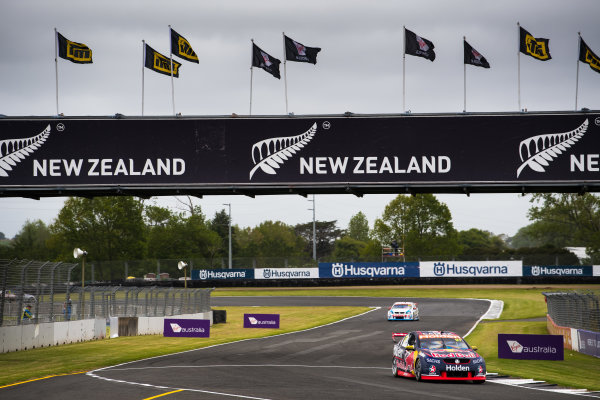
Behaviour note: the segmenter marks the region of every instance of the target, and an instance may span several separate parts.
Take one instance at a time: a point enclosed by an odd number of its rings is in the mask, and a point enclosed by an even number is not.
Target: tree
[[[564,194],[536,194],[532,196],[531,203],[536,204],[529,209],[528,217],[534,222],[529,231],[532,238],[539,240],[546,244],[551,244],[557,247],[576,246],[585,246],[593,259],[600,259],[600,197],[587,193],[582,195]]]
[[[387,205],[381,218],[377,219],[374,224],[373,237],[382,244],[387,245],[393,240],[401,241],[404,248],[405,254],[415,257],[438,256],[451,257],[457,255],[460,249],[457,240],[457,233],[453,226],[449,209],[444,203],[440,203],[432,194],[419,194],[414,196],[399,195]]]
[[[365,242],[369,240],[369,226],[368,221],[366,217],[363,212],[358,212],[356,215],[352,216],[349,222],[347,233],[349,237],[356,240]]]
[[[63,260],[72,260],[72,254],[73,248],[78,247],[88,251],[88,261],[103,260],[109,261],[117,260],[140,259],[144,257],[146,248],[146,231],[143,218],[143,205],[140,200],[130,196],[117,196],[119,197],[76,198],[68,198],[51,228],[52,236],[49,245],[56,250]],[[103,265],[99,264],[96,270],[98,279],[111,279],[123,277],[121,271],[105,271]]]
[[[336,226],[337,221],[315,221],[316,250],[317,258],[325,258],[330,256],[333,250],[335,241],[344,235],[344,230],[340,229]],[[294,232],[306,242],[305,252],[312,258],[313,250],[313,222],[308,222],[310,223],[298,224],[294,227]]]
[[[296,257],[302,255],[305,245],[305,241],[294,232],[294,228],[279,221],[266,221],[253,228],[248,228],[240,230],[237,236],[237,241],[240,249],[239,252],[241,257],[278,257],[285,258]]]
[[[228,213],[223,209],[215,214],[214,218],[209,222],[209,228],[218,234],[221,239],[222,243],[220,255],[224,256],[228,256],[229,242],[229,230],[230,218]],[[237,255],[237,244],[235,238],[239,229],[236,225],[231,226],[231,231],[232,253]]]
[[[14,255],[18,258],[37,260],[49,260],[54,258],[54,256],[48,248],[47,243],[51,235],[49,229],[44,222],[40,220],[32,221],[27,220],[19,232],[15,236],[13,240]]]
[[[479,257],[491,256],[499,253],[506,249],[506,246],[502,239],[490,232],[474,228],[458,232],[457,238],[458,242],[462,249],[462,254],[464,255],[481,256]]]

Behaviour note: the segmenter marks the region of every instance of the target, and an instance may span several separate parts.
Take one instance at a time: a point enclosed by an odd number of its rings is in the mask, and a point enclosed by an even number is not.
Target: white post
[[[464,93],[463,112],[466,112],[466,64],[463,59],[463,65],[464,69],[463,73],[464,77]],[[466,36],[463,36],[463,49],[466,41]]]
[[[313,212],[313,260],[317,261],[316,250],[316,222],[315,217],[316,207],[315,196],[313,193],[312,200],[307,200],[313,202],[313,206],[310,210],[314,211]]]
[[[251,51],[251,64],[250,69],[251,73],[250,86],[250,94],[249,111],[249,115],[252,115],[252,92],[253,72],[253,67],[254,47],[254,42],[252,38],[251,40],[252,44]]]
[[[518,32],[518,80],[518,110],[521,111],[521,103],[520,84],[520,24],[521,23],[517,22]]]
[[[405,72],[406,46],[406,37],[405,32],[406,30],[404,25],[403,27],[403,75],[402,79],[403,91],[403,99],[402,97],[403,105],[403,112],[406,112],[405,101]]]
[[[579,43],[578,46],[579,50],[577,56],[576,80],[575,104],[575,111],[577,111],[578,107],[578,89],[579,69],[579,63],[580,65],[579,59],[579,55],[581,52],[581,36],[579,31],[578,33],[578,39]]]
[[[59,109],[58,90],[58,64],[57,60],[58,56],[58,37],[57,30],[58,29],[54,28],[55,36],[55,72],[56,92],[56,111],[57,117],[59,114]]]
[[[287,85],[287,80],[286,59],[286,53],[285,38],[285,34],[286,33],[282,32],[283,36],[283,54],[284,62],[283,60],[284,66],[284,77],[285,97],[285,105],[286,115],[288,115],[288,106]]]
[[[229,235],[228,252],[229,257],[228,266],[230,270],[232,267],[232,229],[231,208],[231,203],[228,204],[229,208],[229,218],[228,237]]]
[[[171,32],[171,27],[172,26],[168,25],[169,31],[170,55],[170,60],[171,64],[170,65],[170,69],[172,93],[172,99],[173,115],[175,115],[175,107],[174,92],[173,67],[172,49]]]
[[[145,60],[146,56],[145,52],[146,48],[145,44],[145,40],[142,40],[143,49],[142,54],[143,54],[142,61],[142,93],[141,112],[142,117],[144,114],[144,76]]]

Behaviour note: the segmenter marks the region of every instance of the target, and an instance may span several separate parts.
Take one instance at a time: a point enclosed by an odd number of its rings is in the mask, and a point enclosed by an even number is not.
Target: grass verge
[[[243,329],[243,314],[248,311],[248,307],[227,307],[227,323],[211,326],[211,338],[172,338],[155,335],[124,337],[50,347],[0,354],[0,387],[15,383],[48,376],[88,371],[103,367],[146,358],[206,347],[245,339],[269,336],[311,328],[333,322],[368,311],[368,307],[258,307],[251,310],[257,313],[281,314],[280,329]]]

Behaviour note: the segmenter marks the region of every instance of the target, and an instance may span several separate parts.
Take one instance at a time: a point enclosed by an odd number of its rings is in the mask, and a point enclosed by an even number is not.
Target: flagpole
[[[406,30],[404,24],[403,26],[403,75],[402,79],[403,91],[403,97],[402,101],[403,107],[403,113],[406,112],[405,101],[405,67],[406,51],[405,53],[406,47],[406,41],[405,34]]]
[[[465,64],[463,59],[464,75],[464,101],[463,112],[466,112],[466,62]],[[464,48],[466,40],[466,36],[463,36],[463,48]]]
[[[170,51],[170,60],[171,64],[170,65],[172,94],[172,99],[173,115],[175,115],[175,107],[174,92],[173,67],[172,49],[171,32],[171,25],[168,25],[169,29],[169,33]]]
[[[521,23],[517,22],[518,30],[518,42],[519,46],[518,51],[518,110],[521,111],[521,103],[520,84],[520,24]]]
[[[581,36],[579,31],[578,34],[578,41],[579,41],[578,45],[579,51],[577,55],[577,59],[576,78],[576,82],[575,103],[575,111],[577,111],[578,105],[578,90],[579,70],[579,66],[580,62],[579,57],[581,53],[581,40],[582,42]]]
[[[284,58],[284,62],[283,60],[284,66],[284,77],[285,95],[286,115],[288,115],[288,107],[287,86],[287,79],[286,58],[286,53],[285,38],[285,34],[286,33],[282,32],[283,36],[283,47],[284,53],[283,51]]]
[[[142,40],[143,49],[142,54],[143,54],[142,71],[142,93],[141,112],[142,117],[144,114],[144,78],[145,58],[145,52],[146,48],[145,44],[145,40]]]
[[[58,56],[58,41],[57,30],[58,29],[54,28],[55,34],[55,72],[56,92],[56,111],[57,117],[59,114],[59,109],[58,90],[58,64],[57,60]]]
[[[253,47],[252,45],[251,51],[252,51],[251,64],[250,69],[251,73],[250,86],[250,94],[249,111],[249,115],[252,115],[252,92],[253,72],[253,68],[252,68],[254,52],[253,51]],[[251,40],[252,44],[253,46],[254,44],[254,42],[252,38]]]

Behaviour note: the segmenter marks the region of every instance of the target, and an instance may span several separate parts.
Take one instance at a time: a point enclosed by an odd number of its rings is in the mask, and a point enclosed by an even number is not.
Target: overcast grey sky
[[[84,43],[93,49],[94,64],[78,65],[60,59],[58,64],[60,112],[66,115],[137,115],[141,114],[142,70],[142,38],[156,50],[169,55],[168,24],[188,39],[200,59],[199,65],[182,61],[180,78],[175,80],[175,110],[185,115],[224,115],[249,113],[251,39],[265,51],[283,61],[282,32],[307,46],[322,47],[317,64],[287,63],[289,111],[297,114],[402,113],[402,26],[435,43],[436,62],[410,56],[406,60],[406,107],[413,113],[463,111],[463,37],[491,63],[491,70],[467,66],[467,111],[516,111],[518,107],[517,88],[518,21],[535,37],[549,38],[552,61],[542,62],[521,54],[521,104],[530,111],[574,110],[579,31],[595,53],[600,54],[599,0],[489,1],[312,0],[256,1],[227,0],[215,1],[65,1],[26,0],[1,3],[0,11],[0,113],[9,116],[56,115],[54,52],[54,28],[70,40]],[[438,195],[451,209],[456,229],[478,228],[511,235],[527,223],[528,198],[513,194],[492,195]],[[239,196],[209,196],[196,200],[210,219],[226,203],[231,203],[233,222],[241,226],[254,226],[267,219],[294,224],[312,220],[312,203],[302,196],[265,196],[252,199]],[[316,217],[320,220],[337,220],[344,229],[351,216],[362,210],[372,224],[394,195],[371,195],[359,199],[350,195],[316,195]],[[51,223],[65,199],[34,200],[0,197],[0,231],[12,238],[29,218]],[[252,114],[285,114],[284,83],[261,70],[254,69]],[[170,115],[172,111],[170,78],[145,70],[145,115]],[[578,106],[600,110],[600,74],[580,63]],[[161,198],[158,204],[176,206],[173,197]]]

